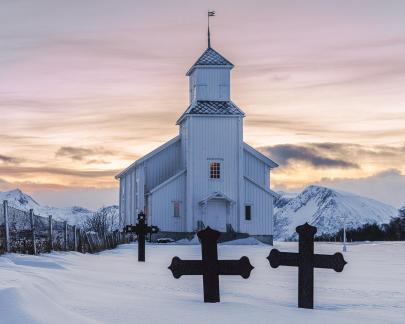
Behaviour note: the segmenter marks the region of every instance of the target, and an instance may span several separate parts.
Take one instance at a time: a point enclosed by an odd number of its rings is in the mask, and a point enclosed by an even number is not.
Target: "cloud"
[[[19,163],[21,160],[21,159],[13,157],[0,154],[0,161],[4,163],[15,164]]]
[[[21,176],[25,175],[42,174],[62,175],[69,176],[85,178],[90,178],[111,177],[111,180],[120,170],[81,170],[64,168],[48,167],[26,167],[4,166],[0,166],[0,173],[7,174],[8,176],[15,175]]]
[[[388,169],[370,176],[355,179],[351,178],[340,178],[334,179],[324,178],[320,181],[315,183],[316,184],[322,185],[351,192],[370,197],[394,206],[398,208],[405,205],[405,175],[400,170],[394,169]]]
[[[0,179],[0,191],[3,190],[8,190],[10,188],[11,184],[7,181],[1,178]]]
[[[373,198],[398,207],[405,202],[405,167],[404,163],[405,149],[405,142],[398,145],[365,145],[354,143],[342,143],[324,142],[322,143],[309,143],[278,145],[259,148],[262,152],[281,164],[273,173],[272,184],[279,190],[298,191],[311,184],[316,184],[352,192]]]
[[[271,146],[257,148],[262,152],[281,164],[288,167],[292,162],[297,161],[306,162],[315,167],[359,168],[359,164],[366,163],[364,164],[377,163],[386,166],[387,159],[389,159],[392,170],[396,168],[402,168],[405,154],[405,144],[393,146],[387,145],[378,145],[370,146],[353,143],[344,143],[324,142],[321,143],[282,144]]]
[[[385,178],[390,177],[403,176],[402,172],[400,170],[391,168],[393,169],[391,169],[385,170],[380,172],[375,175],[375,177]],[[405,196],[404,199],[405,201]]]
[[[72,159],[72,160],[81,161],[85,159],[86,158],[97,156],[114,155],[114,153],[110,151],[100,147],[101,148],[87,148],[77,147],[65,146],[60,148],[59,148],[57,152],[55,154],[56,157],[68,157]]]
[[[315,144],[308,145],[304,145],[282,144],[283,145],[278,145],[261,148],[260,150],[270,156],[276,161],[282,165],[286,166],[295,161],[300,161],[305,162],[315,167],[324,168],[359,168],[359,166],[352,162],[337,158],[333,158],[325,156],[324,152],[317,150]]]

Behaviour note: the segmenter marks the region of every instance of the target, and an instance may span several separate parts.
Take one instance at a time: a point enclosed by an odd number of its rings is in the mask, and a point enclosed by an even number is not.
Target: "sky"
[[[281,165],[272,172],[271,189],[296,192],[311,184],[323,185],[368,196],[398,207],[405,203],[405,1],[349,1],[256,1],[202,1],[56,0],[0,0],[0,190],[20,188],[44,204],[59,206],[78,205],[91,208],[117,203],[119,185],[113,176],[140,157],[178,134],[175,122],[188,105],[188,81],[185,73],[206,47],[206,11],[217,11],[211,22],[212,46],[233,63],[231,98],[246,114],[244,121],[244,140]]]

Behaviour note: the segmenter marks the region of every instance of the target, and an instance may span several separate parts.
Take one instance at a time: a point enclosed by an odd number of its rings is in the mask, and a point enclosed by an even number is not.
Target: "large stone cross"
[[[148,233],[150,233],[150,234],[159,232],[159,228],[156,226],[148,226],[145,222],[145,218],[146,218],[145,214],[142,212],[138,214],[138,223],[135,225],[127,225],[124,229],[125,233],[135,233],[137,234],[138,242],[138,261],[143,262],[145,262],[145,238]]]
[[[271,267],[276,268],[281,265],[284,266],[294,266],[298,267],[298,307],[303,308],[313,308],[314,268],[334,269],[337,272],[341,272],[347,262],[344,259],[342,253],[336,253],[332,255],[314,254],[314,236],[317,230],[317,228],[306,223],[305,224],[297,227],[296,231],[299,235],[299,253],[281,252],[276,249],[272,249],[269,256],[266,258],[269,260]]]
[[[246,279],[249,277],[251,272],[254,267],[250,264],[249,259],[245,256],[238,260],[218,260],[217,243],[220,233],[208,227],[207,228],[197,233],[201,243],[202,253],[202,260],[182,260],[178,257],[174,257],[169,268],[172,272],[173,276],[177,279],[184,275],[203,275],[204,302],[214,303],[220,301],[219,284],[219,275],[239,275]]]

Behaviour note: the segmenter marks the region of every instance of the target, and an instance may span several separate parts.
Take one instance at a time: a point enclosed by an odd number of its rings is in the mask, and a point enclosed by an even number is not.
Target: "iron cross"
[[[138,214],[138,223],[135,225],[127,225],[124,229],[125,233],[136,233],[138,238],[138,261],[143,262],[145,262],[145,240],[146,234],[150,233],[150,234],[159,232],[159,228],[156,226],[147,226],[149,225],[145,224],[145,221],[146,215],[142,212]]]
[[[251,272],[254,267],[250,263],[249,259],[245,256],[238,260],[218,260],[217,243],[220,233],[208,227],[207,228],[197,233],[201,243],[202,253],[202,260],[182,260],[178,257],[173,257],[171,264],[168,268],[172,271],[173,276],[177,279],[184,275],[203,275],[204,302],[209,303],[220,302],[219,283],[219,275],[240,275],[245,279],[249,278]]]
[[[341,253],[336,253],[332,255],[314,254],[314,236],[317,231],[317,228],[306,223],[305,224],[297,227],[296,231],[299,235],[299,253],[283,252],[273,248],[267,258],[272,268],[276,268],[281,265],[284,266],[294,266],[298,267],[298,307],[313,309],[314,268],[334,269],[337,272],[342,272],[346,262]]]

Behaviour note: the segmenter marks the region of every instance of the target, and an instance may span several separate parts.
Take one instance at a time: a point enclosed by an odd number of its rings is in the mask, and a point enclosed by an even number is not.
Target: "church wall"
[[[252,217],[250,221],[245,219],[245,215],[242,215],[241,220],[241,232],[245,232],[254,235],[273,235],[273,223],[272,219],[273,211],[273,197],[267,192],[251,182],[251,181],[245,179],[245,204],[248,204],[252,206]]]
[[[126,174],[120,180],[120,214],[121,224],[124,226],[131,223],[133,220],[133,216],[135,212],[136,205],[134,199],[133,200],[134,195],[135,185],[135,170],[132,170]]]
[[[269,168],[260,160],[248,152],[249,151],[244,150],[244,174],[248,177],[253,180],[258,184],[264,187],[266,187],[268,180],[265,179],[269,177],[268,176]]]
[[[176,232],[184,232],[186,231],[184,227],[186,213],[185,215],[185,190],[186,176],[184,172],[183,174],[174,179],[170,182],[155,191],[149,196],[151,209],[150,214],[151,214],[150,223],[159,227],[161,231]],[[174,217],[174,202],[180,202],[180,217]]]
[[[130,174],[128,173],[125,177],[125,187],[124,196],[125,202],[124,206],[125,210],[125,219],[128,221],[130,221],[131,213],[130,207],[131,199],[130,193],[131,189]]]
[[[177,141],[152,157],[144,162],[145,168],[145,179],[146,191],[149,191],[175,174],[184,167],[182,166],[181,151],[181,141]]]
[[[201,220],[203,211],[199,204],[199,202],[216,191],[220,191],[236,202],[238,202],[239,182],[239,161],[241,138],[239,134],[241,119],[237,117],[222,117],[216,116],[206,117],[192,117],[188,119],[189,126],[188,131],[189,135],[188,148],[188,154],[189,162],[187,165],[189,181],[186,193],[191,195],[191,206],[192,214],[189,215],[190,219],[188,223],[188,231],[196,229],[197,225],[197,220]],[[210,179],[209,168],[209,163],[213,161],[219,161],[221,164],[221,179]],[[229,218],[233,227],[236,231],[238,224],[238,208],[232,208]]]
[[[124,191],[125,183],[123,179],[120,179],[119,186],[119,217],[120,227],[121,227],[125,226],[126,222],[124,208],[124,204],[125,200]]]

